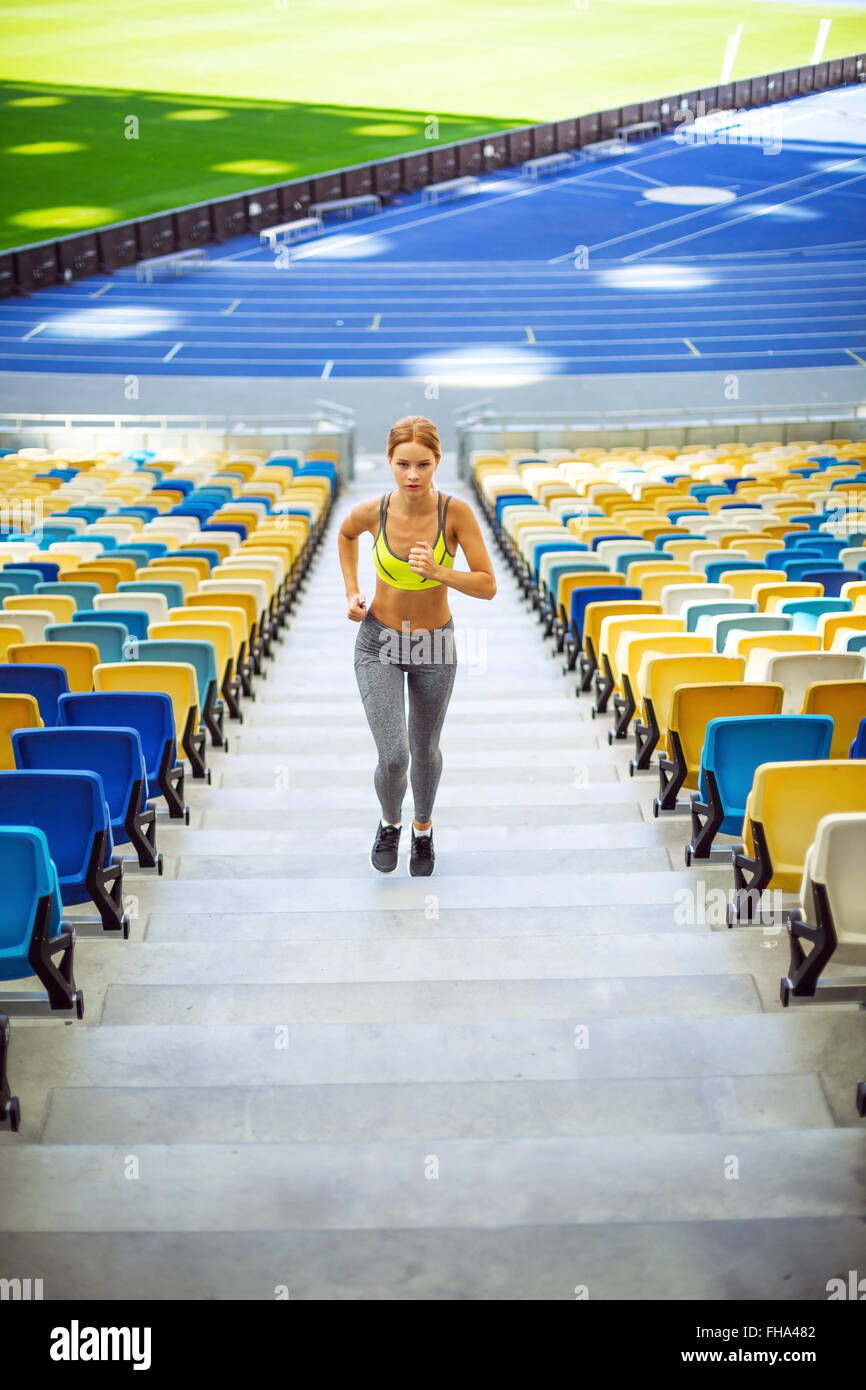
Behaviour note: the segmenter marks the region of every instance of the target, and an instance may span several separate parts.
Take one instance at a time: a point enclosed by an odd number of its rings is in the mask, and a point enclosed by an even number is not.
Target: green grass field
[[[666,3],[653,0],[505,0],[438,0],[430,6],[383,0],[364,5],[333,0],[116,0],[66,0],[61,4],[0,5],[0,73],[2,112],[0,247],[6,248],[328,169],[526,123],[562,118],[718,81],[728,35],[742,22],[744,29],[733,76],[747,76],[810,61],[820,17],[833,19],[825,58],[866,50],[866,8],[761,0],[756,3]],[[131,116],[138,119],[138,139],[127,139]],[[438,120],[438,138],[430,141],[430,116]]]

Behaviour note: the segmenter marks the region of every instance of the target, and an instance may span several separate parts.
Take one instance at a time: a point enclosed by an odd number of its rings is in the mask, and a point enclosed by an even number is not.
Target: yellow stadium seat
[[[754,921],[760,909],[760,895],[766,888],[792,893],[800,888],[808,850],[815,838],[818,823],[825,815],[861,811],[866,807],[866,759],[766,763],[757,768],[747,804],[744,825],[744,844],[733,852],[736,897],[734,906],[729,911],[729,924]]]
[[[188,663],[133,661],[97,664],[93,672],[94,688],[98,691],[155,692],[169,695],[172,703],[178,748],[190,761],[194,776],[204,777],[207,772],[204,759],[206,734],[199,726],[198,689],[195,667]]]
[[[0,770],[7,771],[15,770],[16,766],[12,745],[11,736],[17,729],[36,728],[44,727],[40,716],[38,704],[34,696],[13,694],[0,694]]]
[[[667,750],[669,719],[675,691],[681,685],[714,685],[724,682],[742,681],[745,669],[745,660],[715,654],[711,653],[667,653],[645,652],[637,675],[637,686],[643,698],[644,719],[635,719],[634,730],[637,756],[629,764],[631,774],[650,768],[652,755],[660,741]]]
[[[655,616],[660,614],[660,605],[632,599],[619,600],[607,600],[591,603],[586,607],[584,615],[581,653],[574,653],[578,658],[581,674],[580,691],[589,690],[593,675],[601,664],[599,643],[602,626],[605,619],[629,615]],[[573,661],[568,669],[573,669]]]
[[[839,680],[822,680],[812,683],[806,688],[802,708],[802,714],[828,715],[834,719],[834,732],[829,755],[831,759],[841,759],[847,757],[850,746],[857,734],[861,720],[866,718],[866,681],[859,679],[843,679]]]
[[[677,809],[677,796],[682,787],[697,789],[701,757],[707,725],[714,718],[753,715],[777,715],[781,713],[784,690],[780,684],[759,684],[738,681],[731,683],[691,684],[678,686],[673,692],[668,719],[668,731],[665,751],[658,756],[660,791],[653,804],[654,815]]]
[[[621,638],[617,657],[623,694],[614,698],[616,721],[614,729],[608,735],[609,743],[625,738],[632,715],[643,714],[643,691],[639,680],[645,656],[650,653],[660,656],[673,655],[682,656],[713,653],[712,638],[683,633],[650,633],[633,636],[624,633]]]
[[[70,692],[87,693],[93,691],[93,671],[99,660],[99,650],[95,645],[84,642],[43,642],[39,643],[26,643],[8,648],[7,658],[9,662],[19,664],[48,664],[62,666],[66,671]]]
[[[757,602],[759,612],[775,612],[775,601],[783,602],[792,599],[819,597],[823,596],[823,584],[807,582],[780,582],[757,583],[750,594],[745,596]]]
[[[728,641],[732,653],[748,659],[753,652],[761,650],[769,652],[807,652],[820,650],[821,645],[820,638],[815,634],[768,631],[735,631],[729,634]]]
[[[606,711],[609,698],[615,692],[622,696],[622,686],[620,658],[627,654],[626,637],[652,633],[666,634],[685,633],[685,622],[681,617],[664,617],[660,611],[661,604],[636,601],[632,610],[603,619],[600,626],[598,653],[602,675],[596,678],[596,699],[593,711],[593,717]]]
[[[11,596],[4,599],[3,604],[4,611],[14,614],[18,612],[47,612],[53,615],[54,623],[71,623],[73,614],[77,610],[74,598],[64,595],[56,594],[34,593],[34,594]]]

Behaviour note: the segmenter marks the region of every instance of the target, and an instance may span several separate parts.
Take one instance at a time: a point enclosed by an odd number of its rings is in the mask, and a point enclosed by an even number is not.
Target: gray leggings
[[[399,632],[381,623],[369,611],[359,626],[354,652],[354,668],[367,719],[378,751],[378,763],[373,780],[384,820],[395,823],[401,819],[410,757],[415,819],[423,823],[430,820],[442,769],[439,738],[456,675],[456,656],[453,619],[441,628]],[[407,729],[405,704],[404,671],[408,677],[409,720]]]

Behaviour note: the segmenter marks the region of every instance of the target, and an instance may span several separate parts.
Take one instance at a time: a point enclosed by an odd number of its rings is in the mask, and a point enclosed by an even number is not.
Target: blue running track
[[[761,368],[866,366],[866,89],[837,90],[731,119],[725,128],[695,128],[645,143],[613,161],[578,163],[564,176],[534,183],[512,170],[484,179],[478,195],[430,207],[417,195],[403,197],[375,216],[330,226],[324,238],[274,253],[249,236],[212,249],[209,269],[152,285],[138,284],[133,271],[98,277],[0,306],[0,371],[304,378],[427,377],[454,384],[489,373],[492,383],[610,372],[739,371]]]

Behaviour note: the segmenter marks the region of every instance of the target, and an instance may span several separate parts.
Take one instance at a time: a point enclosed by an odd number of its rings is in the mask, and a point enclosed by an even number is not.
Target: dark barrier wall
[[[231,238],[309,215],[310,205],[375,192],[386,205],[399,192],[413,192],[433,182],[515,166],[530,158],[576,149],[613,136],[618,126],[650,120],[659,122],[666,132],[678,125],[677,111],[688,109],[695,114],[752,107],[866,80],[866,53],[674,95],[552,123],[548,122],[321,174],[290,183],[266,187],[99,230],[59,238],[0,253],[0,297],[30,293],[41,288],[119,269],[138,261]]]

